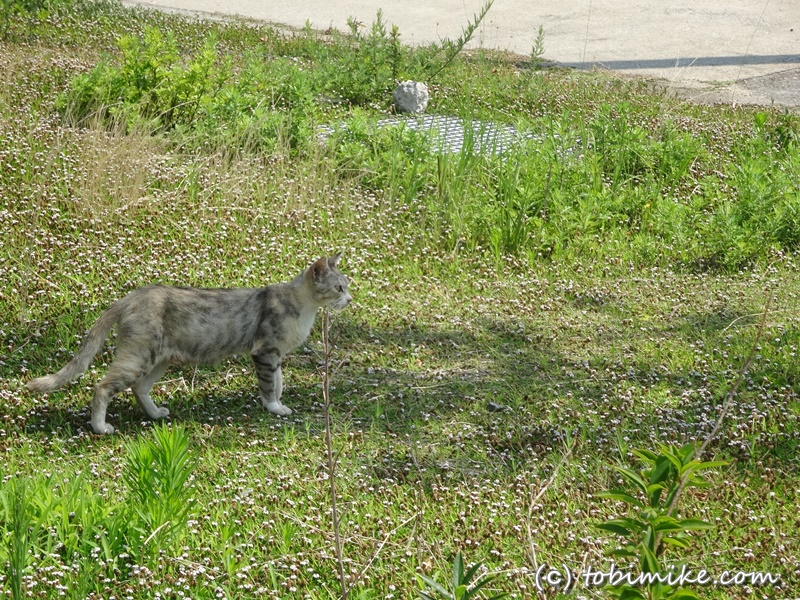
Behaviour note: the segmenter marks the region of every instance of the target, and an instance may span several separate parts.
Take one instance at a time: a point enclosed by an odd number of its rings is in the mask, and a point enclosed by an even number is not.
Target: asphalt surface
[[[800,107],[800,0],[541,0],[495,0],[471,45],[529,56],[540,25],[544,33],[544,59],[578,69],[600,68],[658,80],[672,93],[701,102]],[[483,5],[482,0],[333,0],[126,0],[127,4],[192,13],[207,17],[238,16],[299,28],[308,23],[320,31],[333,27],[346,32],[348,16],[368,26],[381,8],[385,22],[398,25],[403,42],[418,45],[458,36]]]

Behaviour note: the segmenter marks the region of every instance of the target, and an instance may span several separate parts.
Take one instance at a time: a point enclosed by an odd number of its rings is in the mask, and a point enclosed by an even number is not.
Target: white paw
[[[292,414],[292,410],[288,407],[278,401],[268,402],[263,403],[264,407],[271,413],[281,416],[288,416]]]
[[[95,433],[101,435],[109,434],[113,434],[115,430],[113,426],[107,423],[100,423],[98,424],[92,423],[92,427]]]
[[[165,407],[156,407],[154,414],[149,415],[153,420],[162,419],[168,417],[170,413],[169,409]]]

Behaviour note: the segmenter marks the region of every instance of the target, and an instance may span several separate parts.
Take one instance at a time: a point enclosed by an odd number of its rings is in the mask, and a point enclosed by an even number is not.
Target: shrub
[[[78,75],[71,83],[69,92],[60,98],[57,105],[67,116],[79,123],[96,117],[105,122],[119,123],[128,128],[143,123],[152,130],[167,130],[194,122],[202,106],[214,96],[230,75],[230,68],[219,59],[214,37],[208,38],[199,52],[188,60],[183,62],[173,35],[164,35],[155,27],[147,27],[143,37],[125,36],[118,40],[123,59],[120,65],[113,65],[106,59],[89,73]]]

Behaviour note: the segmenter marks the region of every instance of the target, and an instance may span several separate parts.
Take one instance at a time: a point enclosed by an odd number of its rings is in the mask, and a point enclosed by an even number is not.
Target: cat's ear
[[[319,281],[325,274],[329,269],[329,263],[327,258],[323,257],[312,264],[309,268],[307,272],[311,279],[315,281]]]
[[[336,254],[335,255],[328,258],[328,266],[331,268],[336,268],[342,254],[342,250]]]

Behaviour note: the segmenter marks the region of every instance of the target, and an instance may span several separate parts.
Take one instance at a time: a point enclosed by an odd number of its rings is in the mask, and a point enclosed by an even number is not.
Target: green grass
[[[376,131],[375,122],[389,113],[392,78],[425,77],[443,65],[443,48],[406,49],[386,25],[357,30],[358,37],[194,20],[102,2],[33,2],[3,16],[0,45],[0,447],[2,454],[0,585],[10,596],[88,598],[327,598],[339,595],[326,471],[319,329],[286,363],[286,401],[296,412],[280,419],[261,409],[249,360],[234,357],[215,368],[173,368],[153,390],[155,401],[169,404],[171,428],[185,427],[193,469],[170,509],[178,524],[155,532],[162,553],[138,546],[165,516],[131,475],[132,457],[155,444],[155,432],[126,392],[109,407],[117,435],[96,438],[88,428],[91,387],[113,356],[113,339],[79,383],[43,398],[26,392],[23,382],[63,366],[101,311],[130,289],[153,282],[202,286],[256,286],[291,278],[318,256],[341,249],[355,303],[334,319],[332,395],[338,500],[351,597],[414,597],[418,574],[448,582],[456,553],[498,575],[489,587],[521,599],[534,596],[539,565],[608,568],[613,544],[594,525],[625,513],[625,506],[596,496],[619,482],[611,464],[635,465],[630,449],[691,442],[709,431],[753,344],[759,350],[720,435],[706,457],[731,463],[708,474],[711,488],[687,492],[680,515],[716,523],[714,532],[695,532],[689,550],[668,550],[666,561],[710,570],[778,572],[785,588],[703,587],[692,591],[713,598],[790,597],[798,576],[798,319],[798,117],[766,108],[691,105],[652,92],[646,84],[593,73],[531,69],[510,57],[479,51],[451,62],[432,80],[430,112],[512,124],[535,136],[504,157],[430,152],[425,136],[401,129]],[[160,33],[158,82],[135,86],[123,66],[142,67],[147,31]],[[325,122],[338,128],[327,144],[317,143],[314,127]],[[114,94],[93,96],[101,79]],[[768,304],[764,336],[757,338],[758,324]],[[191,75],[199,64],[214,76]],[[561,465],[568,439],[576,442]]]

